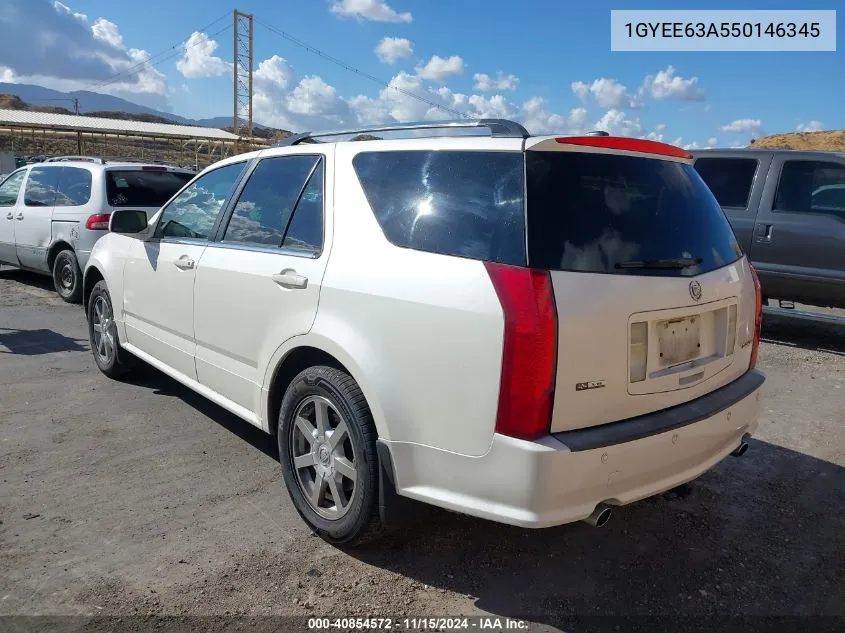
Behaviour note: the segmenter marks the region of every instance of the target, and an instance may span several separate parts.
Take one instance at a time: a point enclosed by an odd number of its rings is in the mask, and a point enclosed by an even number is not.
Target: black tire
[[[53,263],[52,274],[55,289],[61,298],[68,303],[81,303],[82,299],[83,289],[82,274],[75,253],[69,249],[65,249],[58,253]]]
[[[99,281],[92,290],[87,307],[89,339],[95,362],[102,373],[111,378],[118,378],[127,374],[137,366],[137,359],[120,346],[117,329],[113,319],[114,314],[109,292],[105,281]],[[112,344],[109,351],[109,346],[100,344],[100,339],[95,338],[95,327],[101,320],[98,310],[102,310],[106,305],[111,319],[107,321],[106,331],[111,335]]]
[[[302,371],[293,379],[284,395],[280,409],[277,437],[285,485],[297,511],[314,532],[325,540],[335,545],[356,546],[375,539],[383,530],[378,511],[378,458],[376,446],[377,435],[369,407],[358,385],[351,376],[340,370],[326,366],[315,366]],[[339,414],[346,423],[348,439],[354,452],[355,486],[344,515],[333,520],[322,516],[315,510],[308,498],[293,463],[297,440],[295,417],[313,397],[323,398],[336,410],[333,415]],[[319,466],[315,459],[315,478]],[[306,477],[310,472],[306,466]]]

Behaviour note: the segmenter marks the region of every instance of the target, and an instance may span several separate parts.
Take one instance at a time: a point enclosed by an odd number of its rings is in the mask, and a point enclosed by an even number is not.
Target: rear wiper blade
[[[683,269],[693,267],[702,263],[704,259],[698,258],[673,258],[669,259],[636,260],[616,263],[614,268],[621,269],[633,268],[652,269]]]

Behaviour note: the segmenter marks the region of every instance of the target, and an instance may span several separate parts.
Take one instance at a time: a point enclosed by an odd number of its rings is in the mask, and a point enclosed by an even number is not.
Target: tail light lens
[[[88,217],[86,224],[86,228],[90,230],[108,230],[109,226],[110,214],[95,214]]]
[[[523,439],[533,440],[550,433],[557,355],[557,314],[550,274],[545,271],[486,262],[486,267],[504,312],[504,342],[496,430],[500,434]]]
[[[762,288],[756,271],[749,261],[749,265],[755,289],[755,299],[756,303],[755,312],[754,338],[753,339],[750,363],[749,369],[752,369],[756,367],[758,356],[761,333],[762,317]]]

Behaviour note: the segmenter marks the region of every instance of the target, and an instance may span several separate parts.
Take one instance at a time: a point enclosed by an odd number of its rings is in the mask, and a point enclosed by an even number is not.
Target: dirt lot
[[[727,460],[697,481],[687,495],[669,495],[617,510],[608,526],[598,531],[581,523],[537,532],[512,528],[432,509],[425,520],[377,547],[346,553],[324,543],[305,529],[282,488],[273,440],[151,369],[131,383],[111,382],[98,373],[91,358],[82,309],[62,303],[41,278],[7,269],[0,276],[0,615],[120,615],[107,629],[140,629],[147,625],[135,615],[372,616],[490,614],[528,619],[536,631],[659,630],[653,616],[666,616],[672,630],[689,630],[715,616],[746,615],[745,630],[842,630],[845,621],[845,328],[767,318],[760,364],[768,375],[760,429],[745,458]],[[837,618],[765,620],[761,616],[814,616]],[[207,621],[206,629],[232,624],[234,620]],[[272,620],[244,620],[246,631]],[[288,630],[287,620],[273,620],[275,630]]]

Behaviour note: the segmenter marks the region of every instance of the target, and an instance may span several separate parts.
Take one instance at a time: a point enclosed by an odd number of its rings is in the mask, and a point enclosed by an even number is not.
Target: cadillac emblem
[[[702,293],[702,289],[700,283],[694,280],[689,283],[689,293],[693,300],[697,302],[701,299]]]

